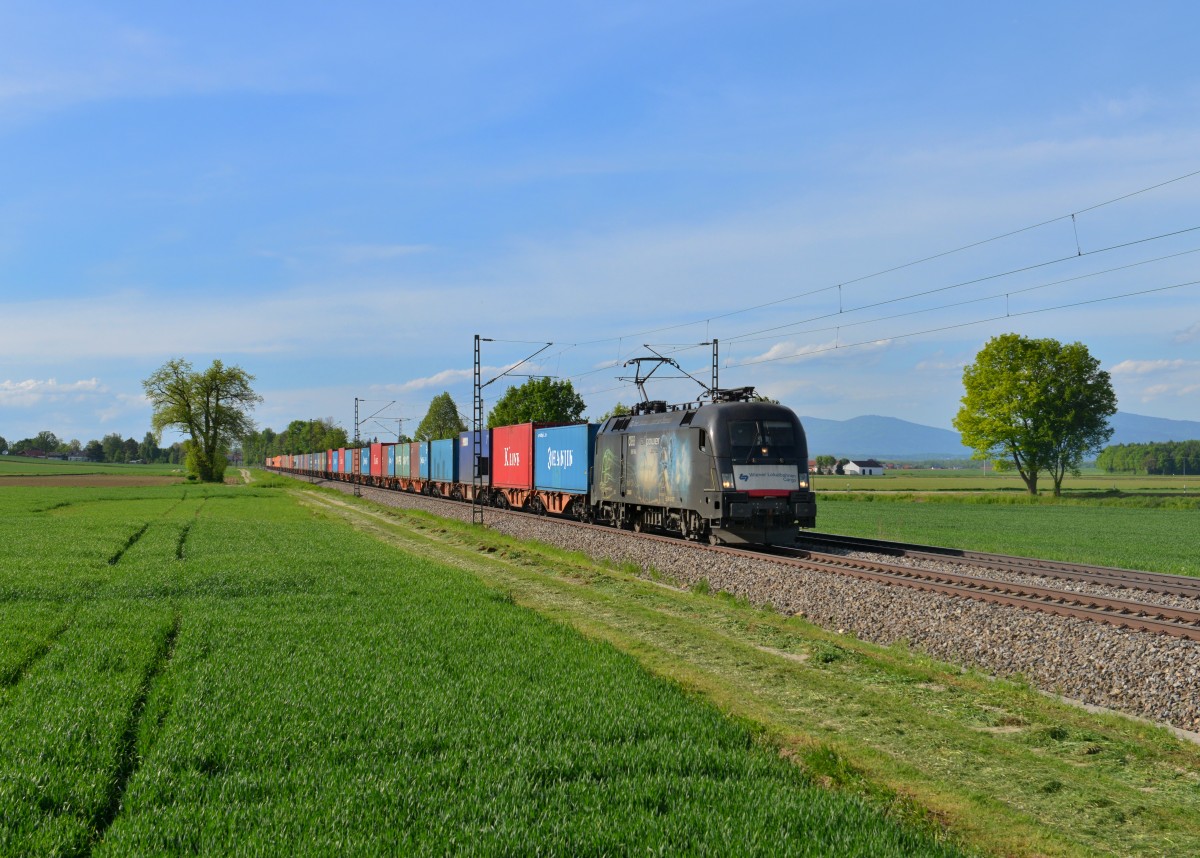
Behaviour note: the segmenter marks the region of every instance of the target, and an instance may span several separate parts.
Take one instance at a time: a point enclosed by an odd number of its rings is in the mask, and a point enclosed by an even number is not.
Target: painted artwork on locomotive
[[[665,432],[659,435],[630,435],[627,440],[634,460],[633,469],[639,502],[664,506],[678,505],[687,494],[691,473],[691,450],[688,442],[690,438],[687,432]]]
[[[660,432],[634,432],[610,436],[605,443],[597,445],[598,499],[668,507],[678,506],[695,487],[691,486],[694,449],[694,440],[690,432],[668,428]]]

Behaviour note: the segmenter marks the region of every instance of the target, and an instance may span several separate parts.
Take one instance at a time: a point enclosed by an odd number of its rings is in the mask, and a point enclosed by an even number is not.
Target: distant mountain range
[[[807,434],[810,457],[829,455],[854,459],[866,458],[919,460],[924,459],[969,458],[971,450],[963,446],[958,433],[890,417],[868,415],[841,421],[801,416]],[[1114,430],[1110,444],[1139,443],[1200,439],[1200,421],[1181,421],[1119,412],[1109,421]]]

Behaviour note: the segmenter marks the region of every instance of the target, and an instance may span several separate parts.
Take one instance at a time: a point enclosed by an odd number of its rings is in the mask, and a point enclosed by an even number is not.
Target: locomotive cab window
[[[789,462],[795,460],[795,432],[792,424],[788,421],[770,420],[743,420],[731,422],[729,426],[731,446],[731,457],[734,462],[747,463]]]

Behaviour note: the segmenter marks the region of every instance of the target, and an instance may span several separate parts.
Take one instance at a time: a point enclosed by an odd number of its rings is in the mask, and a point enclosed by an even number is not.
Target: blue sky
[[[619,364],[652,346],[707,380],[710,348],[681,348],[719,337],[722,386],[754,385],[805,415],[836,419],[879,413],[947,429],[960,401],[962,368],[991,336],[1011,332],[1084,342],[1112,375],[1122,411],[1200,420],[1200,284],[1200,235],[1200,174],[1093,208],[1200,170],[1200,71],[1193,48],[1200,12],[1194,3],[477,3],[0,3],[0,434],[12,441],[48,428],[63,438],[143,437],[151,417],[139,382],[171,357],[238,364],[256,376],[259,424],[279,429],[294,418],[331,417],[352,431],[355,396],[371,411],[416,422],[443,389],[470,413],[472,335],[483,334],[486,378],[552,341],[531,369],[574,381],[594,416],[637,397]],[[656,398],[691,399],[700,388],[685,379],[651,388]],[[918,264],[907,264],[1021,229],[1017,234]],[[493,404],[506,381],[486,389]]]

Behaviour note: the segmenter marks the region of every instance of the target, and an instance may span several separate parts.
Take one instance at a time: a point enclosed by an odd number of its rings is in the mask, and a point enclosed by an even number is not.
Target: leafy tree
[[[490,411],[487,422],[489,428],[535,421],[549,423],[579,423],[586,406],[583,400],[575,391],[569,380],[554,381],[547,377],[539,379],[530,379],[522,385],[509,388]]]
[[[204,372],[193,371],[191,363],[183,359],[172,359],[165,364],[142,383],[153,408],[152,425],[156,440],[161,440],[161,432],[168,427],[174,427],[189,434],[191,443],[187,445],[187,470],[203,482],[219,482],[223,479],[226,462],[225,453],[230,443],[242,438],[254,429],[249,411],[263,399],[250,386],[255,377],[236,366],[227,367],[218,359]]]
[[[101,439],[101,443],[104,455],[103,458],[105,462],[124,462],[124,441],[118,433],[110,433]]]
[[[34,448],[50,453],[58,452],[62,443],[55,433],[48,430],[43,430],[32,439]]]
[[[152,432],[147,432],[144,437],[142,442],[137,446],[136,457],[147,463],[155,461],[159,456],[159,448],[155,438]]]
[[[139,458],[139,446],[136,440],[131,437],[123,440],[124,461],[128,462],[132,462]]]
[[[1142,470],[1149,474],[1167,474],[1200,475],[1200,439],[1180,442],[1173,441],[1136,444],[1120,444],[1107,447],[1097,456],[1096,467],[1109,473],[1120,472],[1137,473]]]
[[[7,452],[9,448],[8,442],[0,435],[0,454]]]
[[[598,422],[603,423],[613,416],[624,416],[633,413],[631,408],[618,401],[611,409],[600,417]]]
[[[458,408],[448,392],[444,392],[434,397],[427,413],[420,423],[415,433],[416,441],[426,441],[451,438],[457,438],[461,432],[466,431],[467,427],[459,415]]]
[[[848,458],[840,458],[835,461],[834,466],[834,473],[838,475],[844,475],[844,467],[851,462]]]
[[[93,439],[88,442],[84,449],[84,454],[91,462],[100,462],[104,460],[105,454],[104,448],[100,441]]]
[[[831,455],[819,455],[815,457],[815,463],[819,472],[824,473],[832,473],[837,464],[837,458]]]
[[[1116,399],[1109,376],[1081,342],[1064,345],[1055,339],[1033,339],[1006,333],[990,340],[977,355],[975,362],[964,369],[962,406],[952,422],[962,435],[964,444],[974,449],[973,459],[991,459],[998,471],[1016,468],[1031,495],[1036,495],[1039,475],[1043,470],[1052,476],[1054,496],[1060,496],[1063,477],[1068,471],[1076,474],[1084,456],[1100,448],[1113,434],[1107,420],[1116,412]]]

